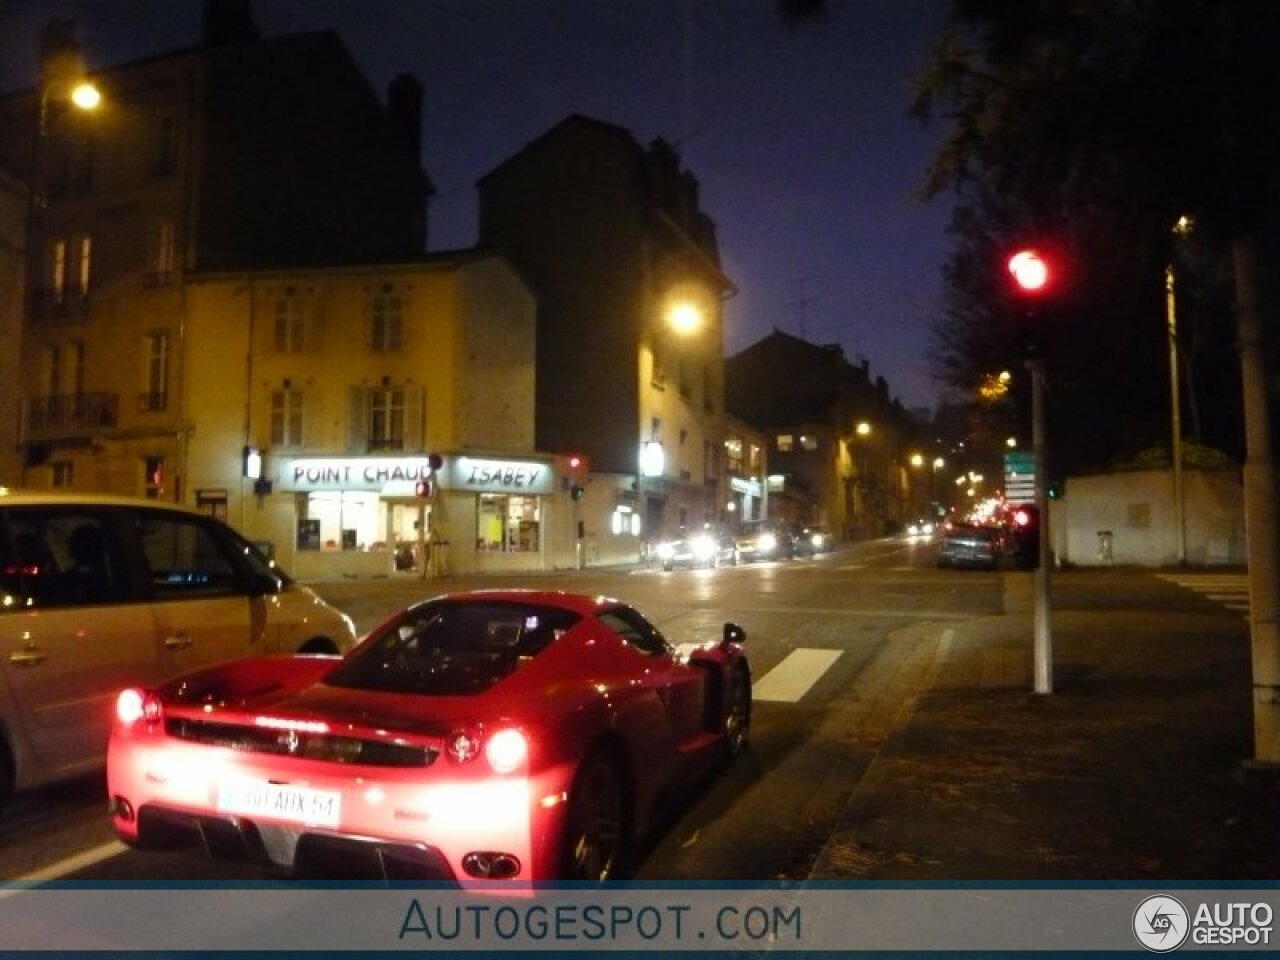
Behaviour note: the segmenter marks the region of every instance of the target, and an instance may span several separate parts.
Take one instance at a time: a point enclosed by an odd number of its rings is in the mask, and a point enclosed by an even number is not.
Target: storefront
[[[547,523],[556,486],[551,461],[491,457],[410,455],[401,457],[313,457],[280,459],[273,466],[275,497],[284,499],[293,516],[292,572],[303,578],[402,575],[430,576],[488,570],[544,570],[548,551]]]

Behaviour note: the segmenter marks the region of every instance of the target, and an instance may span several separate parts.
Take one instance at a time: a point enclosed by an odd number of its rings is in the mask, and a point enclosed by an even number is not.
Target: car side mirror
[[[743,645],[746,641],[746,631],[739,625],[732,622],[725,622],[723,629],[723,636],[721,644],[722,647],[732,645]]]
[[[247,589],[250,596],[257,597],[274,595],[280,593],[282,586],[282,581],[268,572],[251,571],[248,576]]]

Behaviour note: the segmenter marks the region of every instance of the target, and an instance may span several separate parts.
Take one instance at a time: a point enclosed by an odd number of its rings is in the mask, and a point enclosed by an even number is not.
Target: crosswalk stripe
[[[1197,593],[1233,611],[1239,612],[1247,616],[1250,611],[1248,574],[1157,574],[1157,578]]]
[[[842,654],[839,650],[808,648],[799,648],[792,651],[778,664],[753,685],[753,699],[758,701],[797,702],[817,681]]]

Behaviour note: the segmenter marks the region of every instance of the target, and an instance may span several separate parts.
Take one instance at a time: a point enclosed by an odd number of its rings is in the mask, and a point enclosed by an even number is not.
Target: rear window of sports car
[[[414,607],[386,627],[376,639],[332,672],[325,682],[335,686],[374,691],[432,695],[466,695],[482,693],[538,653],[581,619],[578,614],[558,608],[516,603],[453,603],[445,601]]]

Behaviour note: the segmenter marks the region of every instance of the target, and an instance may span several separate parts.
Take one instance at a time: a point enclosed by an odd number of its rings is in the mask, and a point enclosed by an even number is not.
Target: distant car
[[[1003,554],[1003,538],[1001,530],[992,526],[970,525],[957,525],[947,528],[943,533],[937,561],[939,567],[974,567],[994,569],[999,567]]]
[[[796,552],[794,536],[784,526],[762,523],[749,523],[743,527],[735,537],[739,559],[743,563],[766,560],[787,559],[794,557]]]
[[[918,518],[909,522],[906,527],[906,532],[909,537],[918,538],[922,538],[931,537],[937,529],[937,525],[934,521],[927,518]]]
[[[308,876],[438,881],[502,893],[544,880],[604,881],[619,876],[638,839],[670,815],[673,801],[744,749],[752,712],[751,680],[743,629],[730,622],[704,643],[675,647],[635,608],[612,599],[550,591],[486,590],[448,595],[416,603],[385,622],[344,658],[253,658],[226,663],[161,685],[121,691],[108,751],[108,795],[113,828],[127,844],[148,847],[191,840],[212,853],[248,853],[266,864]]]
[[[103,768],[113,699],[125,683],[152,684],[215,663],[256,654],[334,654],[353,648],[358,637],[351,619],[290,578],[252,544],[215,518],[159,501],[86,494],[0,489],[0,805],[9,793],[76,777]]]
[[[697,568],[701,567],[714,568],[723,565],[736,565],[738,561],[738,548],[735,539],[723,530],[704,530],[696,532],[687,532],[677,537],[659,542],[656,552],[663,569],[669,571],[677,567]]]
[[[830,533],[824,526],[810,526],[803,529],[801,535],[808,544],[812,553],[819,553],[829,551],[834,545],[834,540]]]

